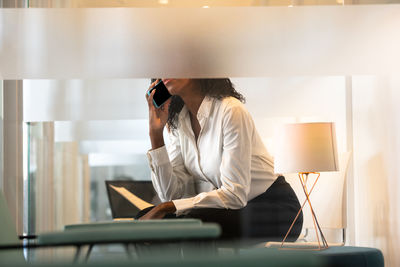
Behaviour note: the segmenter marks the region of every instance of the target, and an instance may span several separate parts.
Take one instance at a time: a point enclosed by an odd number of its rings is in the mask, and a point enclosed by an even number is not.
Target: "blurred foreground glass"
[[[178,8],[142,8],[34,9],[0,9],[0,75],[5,79],[112,79],[158,77],[200,78],[205,77],[258,77],[290,75],[319,75],[396,74],[400,66],[400,37],[397,33],[400,26],[400,5],[381,5],[377,6],[310,6],[290,8],[286,7],[262,7]]]
[[[201,7],[205,8],[218,7],[240,6],[244,7],[249,6],[295,6],[318,5],[349,5],[372,4],[394,4],[400,2],[397,0],[307,0],[303,1],[293,0],[243,0],[239,1],[235,0],[165,0],[101,0],[94,1],[90,0],[7,0],[2,0],[0,6],[3,7],[39,8],[84,8],[129,7],[142,7],[151,8],[158,7],[162,8],[175,7]]]

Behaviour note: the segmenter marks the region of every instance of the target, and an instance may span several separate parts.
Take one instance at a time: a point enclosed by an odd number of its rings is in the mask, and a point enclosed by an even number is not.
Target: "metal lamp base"
[[[298,174],[300,182],[302,186],[306,198],[298,212],[283,240],[281,243],[280,249],[299,250],[323,250],[329,248],[328,244],[324,236],[316,216],[310,200],[310,196],[320,176],[320,173],[312,172],[302,172]],[[303,248],[284,247],[285,242],[294,225],[302,211],[306,203],[308,203],[310,208],[314,226],[315,231],[318,242],[318,247],[316,248],[312,247],[308,248],[303,247]],[[314,174],[318,175],[310,190],[308,192],[307,183],[309,174]]]

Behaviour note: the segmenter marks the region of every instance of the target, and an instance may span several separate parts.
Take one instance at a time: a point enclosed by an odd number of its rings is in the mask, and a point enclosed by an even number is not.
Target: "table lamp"
[[[338,171],[338,160],[336,143],[335,124],[330,122],[320,122],[316,123],[301,123],[287,124],[283,126],[278,136],[275,157],[275,173],[297,173],[306,198],[289,229],[281,244],[281,248],[283,248],[284,243],[298,217],[307,202],[310,208],[317,239],[318,241],[318,250],[324,249],[328,248],[328,244],[323,234],[310,200],[310,196],[320,176],[320,172]],[[309,188],[307,185],[308,178],[310,174],[317,175],[314,183]]]

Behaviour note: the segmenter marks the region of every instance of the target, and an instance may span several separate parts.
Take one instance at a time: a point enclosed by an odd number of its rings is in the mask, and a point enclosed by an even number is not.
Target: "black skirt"
[[[291,187],[285,180],[283,176],[279,176],[275,181],[265,192],[248,202],[245,208],[234,210],[228,209],[205,208],[192,210],[187,214],[178,218],[195,218],[200,219],[204,222],[214,222],[219,224],[222,229],[222,239],[261,239],[265,241],[282,241],[300,208],[300,204],[296,195]],[[297,239],[301,231],[303,222],[303,215],[301,213],[292,229],[287,241],[293,241]],[[169,214],[166,218],[176,218],[175,215]],[[140,217],[148,211],[143,210],[138,217]]]

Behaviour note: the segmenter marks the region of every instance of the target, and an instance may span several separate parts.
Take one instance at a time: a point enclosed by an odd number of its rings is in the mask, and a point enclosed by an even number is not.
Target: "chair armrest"
[[[219,224],[209,223],[199,225],[193,224],[159,224],[147,225],[143,224],[131,225],[122,225],[105,230],[106,229],[100,227],[95,229],[83,229],[71,231],[66,231],[47,233],[43,234],[38,237],[38,244],[45,246],[55,246],[80,245],[93,244],[116,243],[156,242],[166,242],[186,240],[194,240],[215,239],[219,237],[221,233]]]

